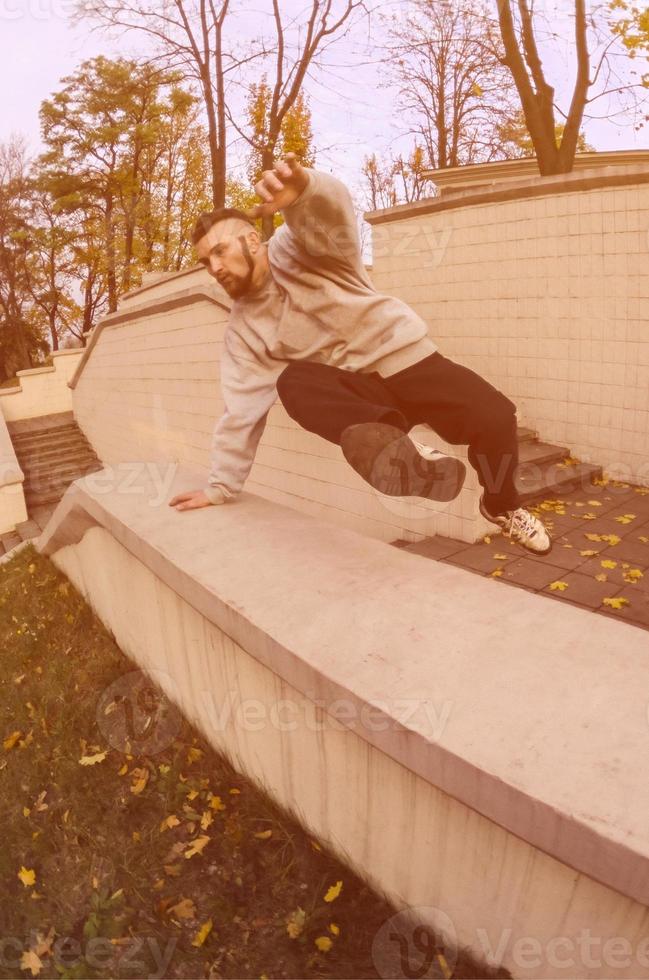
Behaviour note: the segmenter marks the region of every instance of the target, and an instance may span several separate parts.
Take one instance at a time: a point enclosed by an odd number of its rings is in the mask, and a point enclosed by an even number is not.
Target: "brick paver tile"
[[[416,554],[435,559],[440,559],[467,549],[467,542],[440,536],[434,536],[415,543],[407,542],[403,545],[409,553]]]
[[[617,594],[616,598],[626,598],[628,601],[628,605],[623,605],[621,609],[615,609],[607,606],[603,606],[600,611],[606,614],[614,617],[649,629],[649,593],[645,592],[640,592],[632,586],[628,586]]]
[[[623,561],[615,557],[614,548],[609,550],[595,557],[588,559],[579,569],[579,573],[593,577],[597,575],[606,575],[608,582],[613,583],[622,588],[628,585],[634,585],[640,592],[649,591],[649,571],[643,566]],[[623,575],[628,574],[633,570],[643,573],[637,577],[637,583],[627,581]],[[615,568],[606,567],[602,562],[615,562]]]
[[[490,545],[482,543],[474,545],[442,559],[443,562],[452,564],[485,574],[489,574],[497,568],[501,568],[517,559],[519,555],[505,545],[501,547],[501,542],[492,541]],[[495,559],[494,554],[502,554],[508,556],[504,559]]]
[[[557,591],[556,595],[566,601],[596,609],[600,607],[605,597],[615,597],[621,590],[620,586],[610,582],[599,582],[594,578],[575,572],[570,572],[561,576],[559,580],[566,582],[569,587],[564,591]],[[555,594],[548,587],[543,589],[543,594]]]
[[[584,548],[578,547],[573,542],[568,542],[561,536],[553,539],[552,550],[546,555],[535,555],[530,551],[524,556],[537,563],[546,564],[550,564],[565,569],[571,570],[581,566],[588,558],[580,555],[580,550],[588,550]],[[567,544],[571,544],[571,547],[566,547]]]
[[[538,592],[551,582],[564,577],[566,571],[558,566],[523,557],[516,561],[503,567],[503,574],[498,581],[521,585]]]

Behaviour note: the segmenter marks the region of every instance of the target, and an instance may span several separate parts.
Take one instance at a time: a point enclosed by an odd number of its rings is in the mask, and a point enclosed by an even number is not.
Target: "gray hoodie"
[[[295,202],[282,211],[285,222],[267,244],[270,273],[259,289],[233,302],[224,338],[224,348],[220,365],[221,387],[225,411],[215,425],[211,446],[211,467],[204,493],[216,505],[238,494],[248,476],[271,408],[277,398],[276,380],[290,360],[318,361],[349,371],[367,373],[376,371],[385,378],[427,357],[439,348],[428,335],[427,325],[404,301],[377,292],[367,275],[362,259],[356,216],[351,197],[345,185],[331,175],[308,168],[309,183]]]

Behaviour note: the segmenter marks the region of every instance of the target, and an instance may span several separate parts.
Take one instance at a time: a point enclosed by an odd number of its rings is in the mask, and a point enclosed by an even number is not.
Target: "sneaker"
[[[371,422],[348,426],[343,432],[341,438],[341,448],[347,461],[365,481],[381,493],[393,496],[418,496],[437,501],[449,501],[457,497],[463,485],[467,469],[461,461],[416,441],[401,429],[385,423]]]
[[[486,509],[481,495],[479,503],[479,509],[482,515],[489,521],[500,526],[504,534],[536,554],[543,555],[548,554],[552,547],[552,541],[543,523],[526,509],[522,507],[492,516]]]

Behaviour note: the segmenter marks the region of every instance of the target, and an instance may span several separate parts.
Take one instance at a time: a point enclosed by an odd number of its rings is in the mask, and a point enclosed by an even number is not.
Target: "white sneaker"
[[[479,510],[486,519],[502,528],[504,534],[536,554],[543,555],[549,553],[552,547],[552,541],[543,523],[526,509],[522,507],[492,516],[485,508],[482,495],[479,502]]]
[[[466,468],[461,460],[446,455],[413,439],[401,429],[385,423],[369,422],[349,426],[343,431],[340,444],[346,460],[367,482],[381,493],[394,496],[418,496],[438,501],[449,501],[457,497],[464,483]]]

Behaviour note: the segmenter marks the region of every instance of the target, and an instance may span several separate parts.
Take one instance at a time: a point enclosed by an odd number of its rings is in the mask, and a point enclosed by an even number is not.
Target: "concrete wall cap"
[[[67,490],[37,545],[45,555],[78,541],[88,527],[100,525],[162,581],[264,665],[312,700],[343,698],[353,709],[357,734],[435,786],[556,859],[627,896],[649,906],[649,788],[644,771],[649,740],[647,632],[637,627],[403,551],[244,491],[236,501],[182,515],[169,510],[170,496],[205,479],[202,470],[178,465],[163,498],[147,467],[120,493],[118,465],[78,480]],[[385,725],[363,723],[364,712]]]

